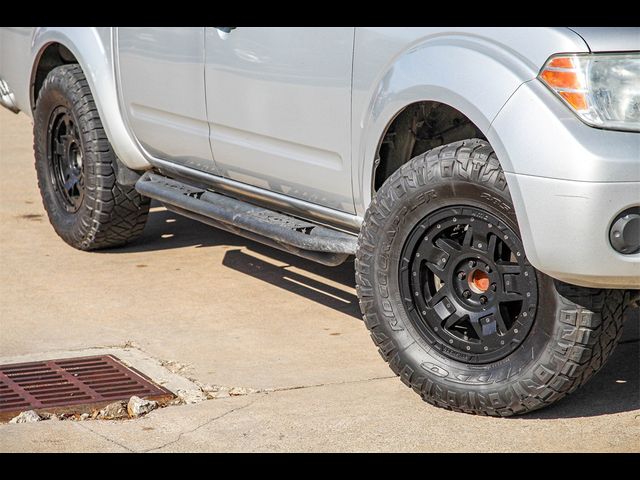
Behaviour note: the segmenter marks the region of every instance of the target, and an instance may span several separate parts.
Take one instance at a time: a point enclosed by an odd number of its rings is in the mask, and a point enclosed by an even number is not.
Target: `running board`
[[[136,190],[141,194],[161,202],[166,208],[188,217],[251,239],[323,264],[332,266],[341,264],[351,255],[355,254],[357,243],[356,236],[270,210],[151,172],[147,172],[135,184]]]

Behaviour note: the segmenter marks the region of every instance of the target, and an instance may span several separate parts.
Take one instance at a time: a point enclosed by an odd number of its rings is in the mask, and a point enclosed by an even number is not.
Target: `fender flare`
[[[119,160],[127,167],[134,170],[145,170],[152,167],[146,159],[129,133],[120,110],[116,76],[114,66],[113,37],[113,29],[109,27],[38,27],[33,30],[31,48],[30,102],[33,110],[35,96],[33,92],[36,72],[42,54],[50,44],[59,43],[68,49],[76,58],[86,77],[107,136]]]
[[[357,215],[363,216],[373,195],[373,180],[377,151],[386,131],[398,114],[411,104],[424,101],[436,101],[457,109],[471,120],[485,135],[490,143],[497,134],[491,127],[492,122],[514,92],[524,83],[536,77],[539,66],[504,45],[486,38],[473,35],[456,34],[431,37],[410,46],[391,61],[368,92],[368,103],[360,118],[354,118],[355,138],[360,138],[360,145],[354,145],[353,188]],[[507,157],[501,160],[504,170],[510,170],[511,166]]]

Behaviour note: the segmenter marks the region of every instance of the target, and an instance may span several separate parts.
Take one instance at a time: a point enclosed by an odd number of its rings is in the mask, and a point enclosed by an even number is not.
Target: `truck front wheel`
[[[45,79],[39,93],[34,116],[34,141],[35,163],[40,191],[50,222],[59,236],[66,242],[77,249],[88,250],[120,246],[141,236],[146,221],[150,201],[136,192],[133,186],[122,185],[116,181],[116,158],[104,130],[85,76],[77,64],[55,67]]]
[[[413,159],[393,174],[380,188],[365,215],[356,260],[357,291],[366,324],[383,358],[402,381],[433,405],[467,413],[506,416],[535,410],[557,401],[586,382],[600,368],[612,352],[621,333],[624,304],[624,291],[587,289],[564,284],[536,270],[526,258],[506,180],[495,153],[486,141],[473,139],[440,146]]]

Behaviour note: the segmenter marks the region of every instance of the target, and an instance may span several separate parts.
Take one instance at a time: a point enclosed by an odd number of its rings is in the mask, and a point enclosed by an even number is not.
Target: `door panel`
[[[121,97],[129,125],[141,145],[153,156],[216,174],[210,146],[206,110],[204,76],[204,27],[118,27],[117,40]]]
[[[354,212],[351,182],[351,161],[350,132],[352,55],[354,29],[350,27],[322,28],[260,27],[238,27],[225,36],[210,26],[206,31],[206,73],[207,105],[213,155],[221,174],[232,179],[350,213]]]

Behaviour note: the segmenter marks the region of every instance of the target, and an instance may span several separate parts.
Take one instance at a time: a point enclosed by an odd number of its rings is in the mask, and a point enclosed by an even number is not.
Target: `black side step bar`
[[[333,266],[344,262],[349,256],[356,254],[357,236],[312,223],[197,187],[148,171],[137,181],[135,188],[141,194],[159,201],[168,209],[188,217],[317,262]]]

